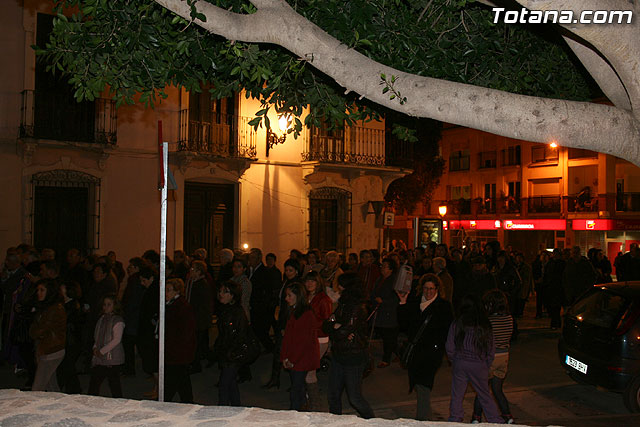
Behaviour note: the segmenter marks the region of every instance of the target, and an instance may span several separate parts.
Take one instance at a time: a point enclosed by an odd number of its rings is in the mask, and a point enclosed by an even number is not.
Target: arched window
[[[309,215],[309,244],[310,248],[316,248],[322,250],[336,250],[344,253],[351,248],[351,192],[334,187],[323,187],[311,191],[309,197],[310,206]]]
[[[31,181],[32,185],[31,231],[33,245],[39,248],[53,248],[60,257],[70,248],[76,248],[85,252],[91,252],[99,247],[100,213],[100,179],[94,176],[77,171],[58,169],[34,174]]]

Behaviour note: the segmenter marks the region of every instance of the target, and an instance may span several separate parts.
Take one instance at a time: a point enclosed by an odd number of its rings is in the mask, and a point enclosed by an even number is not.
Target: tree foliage
[[[152,106],[166,96],[165,89],[168,85],[185,87],[189,91],[200,91],[202,82],[210,82],[212,97],[221,98],[244,89],[247,96],[259,99],[263,103],[251,124],[258,127],[263,120],[268,127],[267,111],[272,107],[279,113],[292,113],[295,117],[293,131],[298,134],[304,126],[299,118],[307,108],[304,125],[318,125],[322,121],[339,127],[361,119],[369,120],[385,114],[385,109],[340,86],[331,78],[310,65],[312,58],[296,56],[278,45],[230,41],[206,31],[195,23],[208,19],[199,10],[197,0],[185,0],[191,8],[190,20],[174,14],[151,0],[62,0],[57,3],[53,34],[48,44],[37,48],[56,70],[64,72],[76,90],[76,99],[95,99],[106,87],[119,104],[139,101]],[[410,73],[529,95],[584,100],[593,96],[594,85],[552,32],[539,27],[529,28],[523,25],[492,24],[492,13],[472,0],[287,0],[297,12],[349,47],[382,64]],[[386,200],[407,211],[434,189],[444,164],[433,152],[433,143],[421,135],[413,174],[392,184]],[[381,74],[379,83],[381,92],[403,104],[412,93],[400,93],[396,86],[396,76]],[[257,10],[251,2],[242,0],[208,0],[215,5],[238,14],[252,14]],[[394,133],[398,139],[409,139],[416,122],[394,120]]]
[[[184,86],[189,91],[199,91],[202,82],[212,82],[212,96],[221,98],[243,88],[249,96],[263,100],[264,107],[300,116],[305,107],[311,109],[306,124],[318,124],[321,118],[339,126],[345,121],[376,117],[380,107],[347,93],[330,78],[308,65],[306,58],[298,58],[279,46],[227,41],[170,12],[152,0],[62,0],[56,4],[57,17],[50,43],[37,49],[59,70],[67,74],[79,100],[96,98],[106,86],[119,103],[139,101],[150,105],[165,97],[166,85]],[[532,95],[586,100],[590,95],[588,81],[577,69],[563,48],[549,34],[537,34],[522,26],[492,23],[491,11],[475,6],[473,1],[449,0],[297,0],[289,3],[301,14],[347,45],[382,63],[411,73]],[[210,2],[227,10],[247,14],[256,11],[251,2],[239,0],[219,0]],[[188,0],[193,8],[192,18],[207,19],[197,10],[198,2]],[[392,89],[391,76],[381,81],[382,90]]]

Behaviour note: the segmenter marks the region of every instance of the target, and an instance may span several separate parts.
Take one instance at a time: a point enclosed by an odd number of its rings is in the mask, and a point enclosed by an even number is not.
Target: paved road
[[[640,425],[640,415],[630,415],[624,406],[620,395],[575,383],[565,374],[557,358],[556,347],[559,332],[543,328],[543,322],[527,319],[521,323],[529,329],[523,330],[512,348],[509,374],[505,386],[505,392],[512,406],[512,413],[518,423],[532,425],[567,425],[571,426]],[[411,419],[415,413],[415,394],[408,394],[407,373],[397,363],[393,363],[389,368],[376,370],[364,383],[365,396],[369,401],[378,417],[393,419],[402,417]],[[241,385],[242,404],[271,409],[288,409],[288,377],[283,374],[281,390],[264,391],[260,386],[269,380],[271,355],[264,355],[252,366],[253,381]],[[437,375],[432,397],[435,419],[446,420],[448,413],[450,386],[450,369],[445,362]],[[196,403],[211,405],[217,403],[217,368],[210,368],[192,377]],[[142,399],[144,392],[150,390],[152,382],[139,371],[137,376],[122,379],[125,398]],[[16,377],[9,366],[0,366],[0,388],[19,388],[24,380]],[[474,392],[469,388],[465,404],[465,414],[469,419]],[[326,391],[327,377],[326,373],[319,374],[321,390]],[[372,344],[374,353],[379,359],[381,352],[381,343],[376,341]],[[88,384],[88,375],[82,375],[81,381],[85,390]],[[109,396],[106,381],[103,387],[103,395]],[[346,413],[350,413],[350,406],[345,402]]]

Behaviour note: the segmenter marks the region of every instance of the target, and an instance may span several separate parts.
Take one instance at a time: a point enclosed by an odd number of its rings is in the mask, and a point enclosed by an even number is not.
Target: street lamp
[[[283,144],[286,140],[287,132],[291,125],[292,119],[291,114],[281,114],[278,119],[278,123],[282,136],[278,137],[271,129],[269,126],[267,129],[266,151],[266,155],[268,158],[270,149],[277,144]]]
[[[445,205],[440,205],[438,208],[439,215],[442,217],[444,217],[447,213],[447,206]]]

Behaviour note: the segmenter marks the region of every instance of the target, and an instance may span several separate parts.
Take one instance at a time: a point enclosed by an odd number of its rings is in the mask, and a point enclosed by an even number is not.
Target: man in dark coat
[[[181,279],[169,279],[166,284],[166,317],[165,340],[165,401],[172,401],[174,394],[179,393],[181,403],[193,403],[193,395],[188,366],[195,357],[196,347],[196,319],[192,307],[181,294],[185,293],[184,284]]]
[[[561,325],[560,311],[564,298],[564,294],[562,284],[566,263],[564,260],[562,250],[556,247],[553,252],[553,257],[548,263],[544,270],[542,287],[544,295],[544,304],[548,311],[551,318],[550,329],[558,329]]]
[[[185,296],[187,301],[191,306],[195,314],[196,324],[197,346],[197,355],[191,369],[191,373],[202,372],[201,361],[208,358],[210,362],[213,362],[209,344],[209,329],[212,324],[212,290],[206,278],[207,272],[207,267],[206,263],[200,260],[193,260],[186,287]]]
[[[563,276],[563,287],[565,299],[565,306],[571,306],[580,295],[596,283],[597,275],[596,271],[586,257],[582,256],[580,246],[574,246],[571,250],[571,257],[568,261]]]
[[[256,335],[266,352],[272,352],[274,344],[269,335],[269,332],[273,316],[272,303],[273,286],[270,282],[270,273],[262,262],[262,251],[258,248],[253,248],[249,254],[249,278],[252,286],[250,302],[251,325]]]

